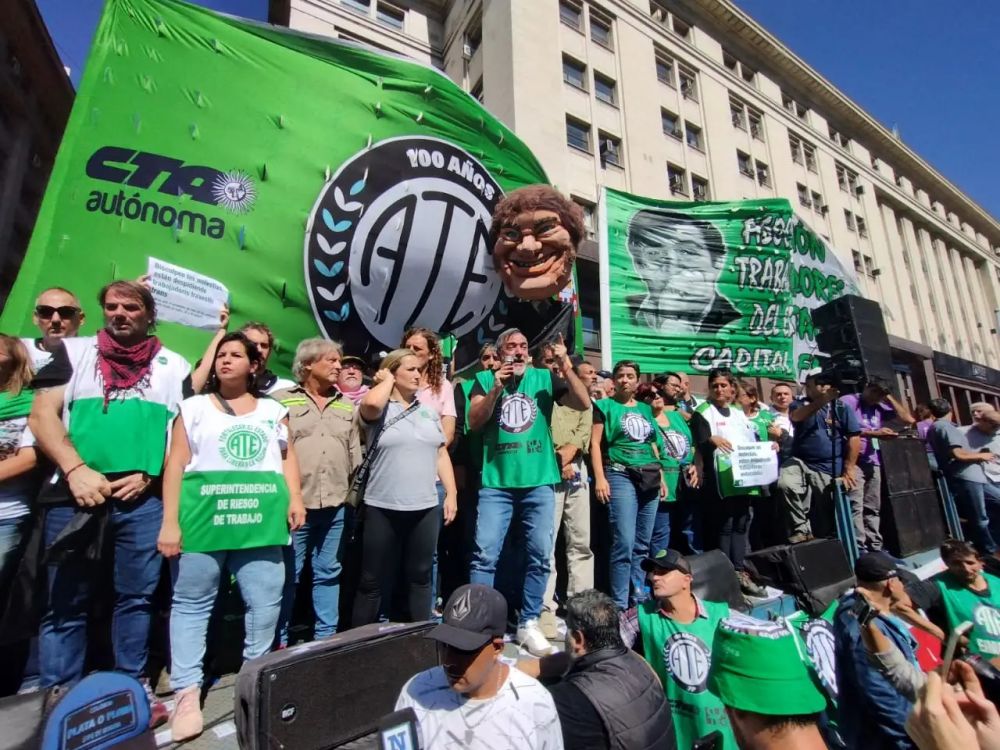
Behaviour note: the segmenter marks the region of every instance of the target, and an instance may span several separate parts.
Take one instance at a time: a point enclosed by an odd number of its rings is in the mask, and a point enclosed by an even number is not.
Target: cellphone
[[[947,679],[957,646],[960,638],[969,632],[973,627],[972,621],[966,621],[956,627],[949,636],[944,654],[942,675]]]
[[[503,364],[513,364],[515,361],[515,357],[511,356],[508,356],[503,359]]]
[[[722,745],[722,734],[720,730],[716,730],[694,741],[692,745],[692,750],[719,750]]]
[[[875,610],[865,598],[859,594],[855,602],[850,609],[850,613],[857,618],[859,624],[863,627],[867,626],[879,613]]]

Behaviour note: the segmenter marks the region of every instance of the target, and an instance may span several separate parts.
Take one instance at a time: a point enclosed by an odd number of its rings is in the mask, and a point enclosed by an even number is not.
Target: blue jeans
[[[312,599],[315,616],[314,639],[328,638],[336,633],[339,617],[340,578],[342,570],[343,540],[346,506],[306,509],[306,523],[292,534],[292,545],[283,548],[285,563],[285,585],[279,622],[279,644],[287,645],[289,624],[292,614],[296,589],[308,554],[310,558],[312,573]]]
[[[671,520],[672,509],[676,502],[667,503],[662,501],[657,503],[657,506],[653,528],[649,544],[649,549],[653,555],[660,550],[670,548]]]
[[[30,514],[15,518],[0,520],[0,595],[5,597],[7,588],[16,573],[26,539],[25,534],[30,525],[31,519]],[[5,600],[0,599],[0,608],[6,604]]]
[[[471,567],[470,582],[493,587],[497,563],[516,507],[521,522],[526,556],[520,624],[540,617],[549,573],[549,562],[554,541],[554,517],[555,495],[551,484],[534,488],[508,489],[480,488],[476,530],[476,548]]]
[[[953,495],[960,510],[968,520],[970,537],[980,553],[984,555],[992,554],[999,549],[991,531],[991,521],[1000,522],[1000,489],[989,483],[984,484],[956,478],[948,478],[948,486]]]
[[[690,487],[681,481],[678,487],[678,500],[670,504],[671,522],[671,527],[679,537],[683,537],[686,547],[680,544],[680,538],[676,549],[684,554],[701,554],[703,550],[702,519],[701,490]]]
[[[246,602],[244,660],[256,658],[268,652],[273,640],[280,609],[282,592],[285,578],[282,547],[271,546],[252,549],[203,553],[184,553],[171,561],[173,596],[170,620],[171,662],[170,683],[174,691],[201,684],[208,624],[218,592],[222,569],[226,568],[236,577],[242,598]]]
[[[162,501],[155,496],[138,501],[109,500],[109,533],[113,539],[114,555],[113,583],[115,596],[112,624],[112,640],[116,670],[137,678],[141,677],[146,664],[152,611],[152,596],[159,580],[162,560],[156,546],[162,519]],[[48,604],[40,626],[40,684],[43,688],[74,683],[82,678],[87,647],[87,622],[93,586],[107,586],[109,582],[94,580],[101,564],[76,557],[48,566]],[[76,506],[61,505],[47,508],[44,526],[44,544],[48,548],[78,511]]]
[[[433,553],[430,586],[432,611],[436,607],[438,595],[438,578],[439,574],[438,553],[436,546]],[[443,530],[443,506],[446,492],[442,483],[438,480],[436,483],[436,488],[441,518],[441,526]]]
[[[640,566],[642,561],[648,554],[659,501],[659,488],[642,493],[638,492],[634,483],[624,472],[609,470],[606,474],[610,489],[609,517],[612,533],[610,556],[610,586],[612,599],[623,610],[645,599],[645,576]]]

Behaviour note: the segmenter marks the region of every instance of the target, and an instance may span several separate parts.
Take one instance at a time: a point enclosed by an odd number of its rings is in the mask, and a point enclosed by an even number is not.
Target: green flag
[[[79,295],[93,325],[101,319],[95,298],[99,288],[113,278],[138,278],[152,257],[215,279],[229,289],[234,324],[261,319],[279,335],[278,361],[287,369],[296,341],[321,334],[342,341],[349,353],[363,355],[395,347],[405,327],[419,324],[469,342],[471,351],[503,329],[510,315],[531,304],[507,297],[493,269],[488,234],[491,212],[502,193],[519,186],[547,181],[541,166],[521,141],[466,93],[433,67],[354,45],[220,15],[176,0],[107,0],[23,267],[0,319],[4,331],[28,334],[34,295],[48,286],[64,286]],[[200,354],[208,339],[206,332],[167,323],[158,330],[166,344],[192,359]]]
[[[601,204],[601,241],[602,328],[611,345],[604,349],[605,367],[623,358],[637,361],[644,371],[656,372],[669,370],[703,374],[714,367],[729,367],[743,375],[797,380],[815,363],[816,345],[809,310],[842,295],[859,293],[852,272],[842,265],[828,244],[795,215],[787,199],[700,203],[660,201],[607,189]]]

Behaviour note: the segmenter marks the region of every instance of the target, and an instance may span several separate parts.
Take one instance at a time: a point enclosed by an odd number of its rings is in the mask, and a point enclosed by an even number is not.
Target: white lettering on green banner
[[[180,523],[182,534],[182,550],[186,552],[204,552],[252,548],[286,544],[288,540],[287,514],[289,503],[289,493],[283,476],[273,472],[206,471],[186,473],[182,481],[180,505]]]

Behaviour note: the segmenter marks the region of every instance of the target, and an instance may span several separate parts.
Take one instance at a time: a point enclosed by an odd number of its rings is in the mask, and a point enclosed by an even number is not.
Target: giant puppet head
[[[493,247],[493,260],[495,269],[509,294],[524,300],[540,300],[550,298],[561,290],[570,282],[578,245],[583,235],[584,226],[582,209],[548,185],[532,185],[512,191],[499,202],[493,214],[490,236]]]

